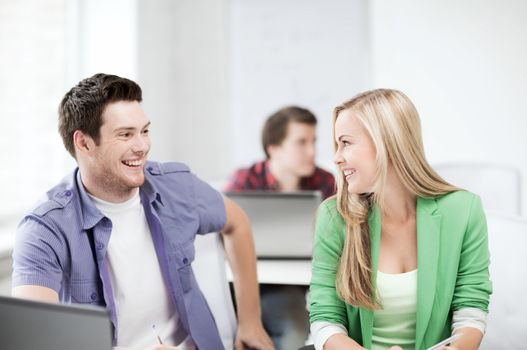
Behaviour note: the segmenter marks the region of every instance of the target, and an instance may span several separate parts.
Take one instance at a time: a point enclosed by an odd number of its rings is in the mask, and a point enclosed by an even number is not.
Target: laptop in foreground
[[[111,324],[107,312],[104,308],[47,303],[0,296],[0,348],[4,350],[70,350],[111,350],[112,344]]]
[[[264,191],[248,191],[244,192],[225,192],[226,196],[233,200],[246,212],[250,219],[255,243],[256,254],[259,259],[311,259],[314,237],[314,227],[316,211],[322,199],[320,191],[304,191],[292,193],[284,193]]]

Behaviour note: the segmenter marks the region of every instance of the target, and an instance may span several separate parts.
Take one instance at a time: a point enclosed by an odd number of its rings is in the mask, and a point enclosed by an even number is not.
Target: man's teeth
[[[143,162],[141,161],[143,160],[133,160],[129,161],[123,161],[124,164],[128,166],[141,166]]]
[[[355,169],[351,169],[353,170],[345,170],[344,173],[345,176],[351,175],[355,173],[356,172]]]

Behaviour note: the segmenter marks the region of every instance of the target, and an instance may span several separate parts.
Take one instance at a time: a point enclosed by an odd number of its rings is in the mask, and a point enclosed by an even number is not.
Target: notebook
[[[292,193],[267,192],[262,191],[249,191],[245,192],[226,192],[226,196],[233,200],[246,212],[250,219],[255,243],[256,254],[259,259],[311,259],[314,235],[314,227],[316,211],[322,199],[320,191],[304,191]]]
[[[87,350],[111,350],[112,344],[111,324],[106,309],[99,307],[87,307],[75,305],[53,304],[0,296],[0,348],[7,350],[53,350],[64,349]]]

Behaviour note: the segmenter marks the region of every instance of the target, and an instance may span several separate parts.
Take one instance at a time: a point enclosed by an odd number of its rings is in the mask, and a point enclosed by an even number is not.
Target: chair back
[[[527,219],[515,217],[504,217],[491,214],[487,216],[490,257],[490,277],[493,283],[493,293],[490,300],[487,324],[487,332],[480,347],[481,350],[502,349],[526,349],[525,340],[527,333],[527,301],[524,294],[527,289],[527,230]]]
[[[236,328],[236,319],[228,282],[226,274],[224,248],[219,233],[210,233],[205,235],[196,235],[195,244],[195,259],[192,266],[198,284],[208,304],[215,319],[225,349],[233,349],[235,340]]]
[[[506,166],[492,164],[474,163],[444,163],[433,165],[434,169],[447,181],[456,186],[470,191],[479,195],[486,210],[490,212],[505,215],[521,215],[522,206],[521,199],[521,173],[517,168]]]

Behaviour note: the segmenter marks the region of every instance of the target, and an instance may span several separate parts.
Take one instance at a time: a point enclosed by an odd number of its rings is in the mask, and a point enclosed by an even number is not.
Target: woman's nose
[[[337,150],[334,155],[334,159],[333,160],[336,165],[338,165],[342,163],[344,161],[342,156],[341,152]]]

